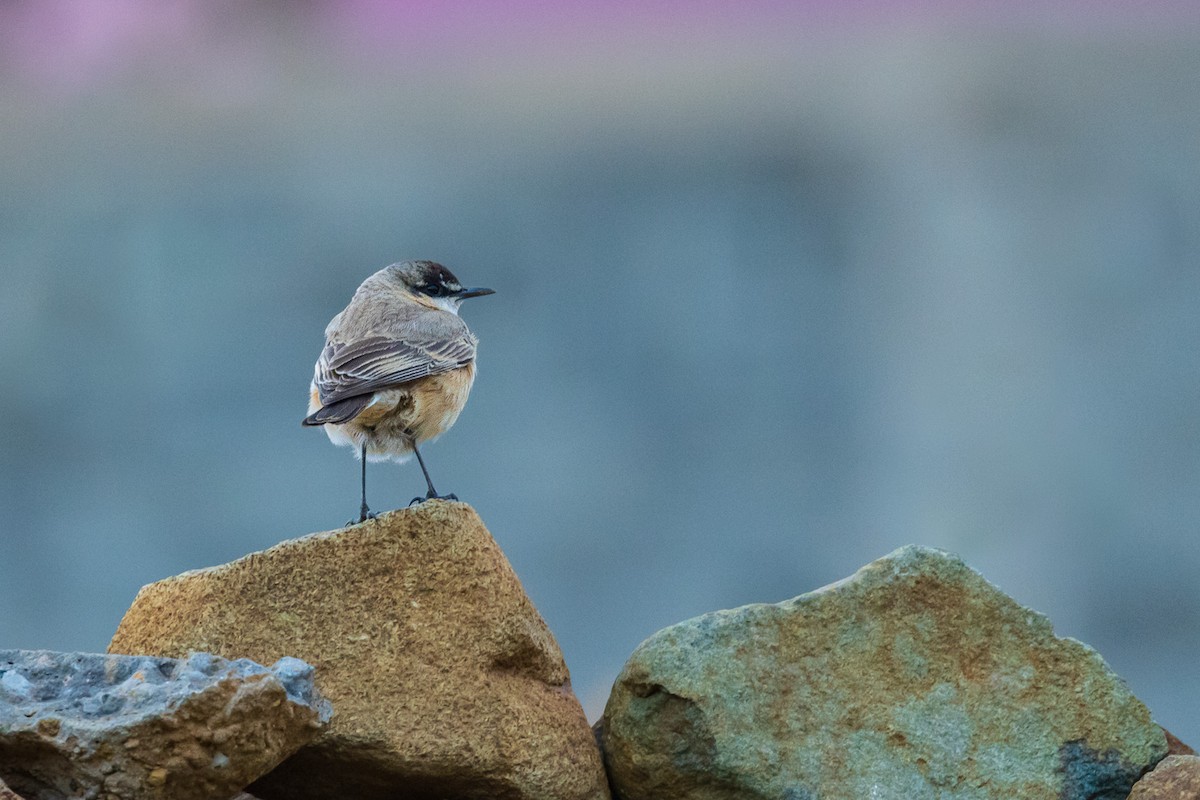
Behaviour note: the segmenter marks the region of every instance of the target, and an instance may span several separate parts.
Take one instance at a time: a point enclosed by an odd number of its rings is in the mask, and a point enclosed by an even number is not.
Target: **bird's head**
[[[429,261],[408,261],[393,265],[392,269],[408,291],[415,295],[418,300],[456,314],[460,303],[468,298],[493,294],[494,290],[486,288],[465,288],[450,270],[440,264]]]

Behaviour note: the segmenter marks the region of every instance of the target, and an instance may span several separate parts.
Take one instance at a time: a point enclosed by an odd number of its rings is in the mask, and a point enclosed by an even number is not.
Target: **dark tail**
[[[346,422],[357,416],[370,402],[373,396],[372,394],[366,394],[345,399],[323,407],[302,421],[303,426],[318,426],[326,424],[338,424]]]

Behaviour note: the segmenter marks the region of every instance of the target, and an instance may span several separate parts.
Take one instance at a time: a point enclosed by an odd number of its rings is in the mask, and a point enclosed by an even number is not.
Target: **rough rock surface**
[[[1168,745],[1168,754],[1173,755],[1197,755],[1196,751],[1191,747],[1177,738],[1169,731],[1164,729],[1164,733],[1166,737]]]
[[[685,798],[761,800],[836,798],[975,800],[1016,797],[1025,800],[1124,800],[1138,776],[1166,754],[1166,739],[1145,708],[1093,650],[1074,640],[1056,638],[1047,619],[1016,604],[951,554],[911,545],[867,566],[846,580],[776,605],[755,605],[707,614],[660,631],[635,650],[616,682],[600,727],[614,795],[629,800]]]
[[[28,800],[62,800],[66,798],[197,800],[231,796],[310,740],[329,717],[329,705],[314,692],[311,667],[294,658],[282,659],[270,669],[246,660],[230,661],[203,652],[181,659],[135,656],[0,650],[0,777]]]
[[[1200,800],[1200,757],[1193,755],[1171,755],[1158,764],[1154,769],[1135,784],[1128,800]]]
[[[171,655],[195,649],[260,660],[290,652],[316,665],[318,685],[337,711],[329,731],[247,790],[266,800],[342,797],[370,800],[406,798],[518,798],[567,800],[609,797],[600,755],[578,700],[574,697],[560,650],[495,542],[469,505],[432,500],[346,529],[302,537],[219,567],[184,574],[143,588],[121,623],[109,649]]]
[[[24,800],[14,792],[0,779],[0,800]]]

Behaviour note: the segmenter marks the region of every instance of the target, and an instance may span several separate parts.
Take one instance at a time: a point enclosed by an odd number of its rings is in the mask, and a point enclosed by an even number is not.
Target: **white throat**
[[[457,315],[462,299],[455,297],[430,297],[429,299],[441,309]]]

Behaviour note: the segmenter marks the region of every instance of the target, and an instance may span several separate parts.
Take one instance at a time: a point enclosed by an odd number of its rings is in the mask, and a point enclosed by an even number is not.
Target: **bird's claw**
[[[437,500],[458,501],[458,497],[454,494],[450,493],[443,495],[437,495],[431,493],[423,497],[419,496],[412,499],[409,504],[409,507],[422,503],[428,500]]]
[[[360,516],[357,520],[352,518],[346,522],[346,527],[348,527],[362,523],[366,521],[376,519],[379,515],[368,510],[364,510],[360,515]]]

